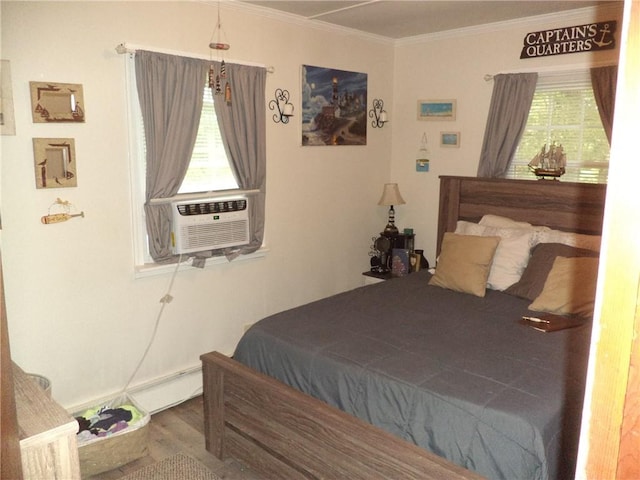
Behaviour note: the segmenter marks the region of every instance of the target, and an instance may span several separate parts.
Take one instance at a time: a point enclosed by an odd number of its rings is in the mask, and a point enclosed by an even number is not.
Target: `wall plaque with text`
[[[616,47],[614,35],[617,25],[616,21],[601,22],[528,33],[525,35],[520,58],[531,58],[574,53],[599,51],[612,49]]]

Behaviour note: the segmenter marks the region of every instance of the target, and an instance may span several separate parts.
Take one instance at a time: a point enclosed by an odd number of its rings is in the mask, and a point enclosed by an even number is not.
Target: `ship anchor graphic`
[[[600,41],[594,40],[594,43],[600,47],[600,48],[604,46],[610,45],[613,41],[614,40],[607,41],[609,42],[604,42],[604,39],[607,34],[611,33],[609,26],[608,22],[607,24],[605,24],[603,29],[599,30],[602,34]]]

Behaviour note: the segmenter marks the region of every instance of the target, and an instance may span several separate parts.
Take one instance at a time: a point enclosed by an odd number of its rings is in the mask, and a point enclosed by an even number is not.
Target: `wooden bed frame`
[[[477,222],[486,214],[492,214],[547,227],[554,229],[593,235],[601,235],[606,188],[605,184],[566,183],[553,180],[533,180],[535,181],[445,176],[441,177],[437,242],[438,253],[445,231],[455,231],[457,220]]]
[[[291,479],[347,478],[352,479],[394,478],[411,479],[477,479],[481,477],[420,448],[247,367],[217,352],[201,355],[203,367],[205,434],[207,450],[222,459],[229,455],[244,462],[268,478]],[[438,252],[445,231],[454,231],[457,220],[477,221],[485,214],[494,214],[562,230],[588,234],[600,234],[601,230],[606,186],[600,185],[567,183],[546,180],[528,181],[458,177],[441,177],[438,234]]]

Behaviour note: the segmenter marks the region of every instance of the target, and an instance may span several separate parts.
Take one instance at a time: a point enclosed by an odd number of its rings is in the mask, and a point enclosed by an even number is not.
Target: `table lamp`
[[[386,235],[398,235],[398,229],[395,225],[395,214],[394,205],[401,205],[406,203],[399,192],[398,183],[388,183],[384,185],[383,193],[378,203],[380,205],[389,206],[388,223],[382,233]]]

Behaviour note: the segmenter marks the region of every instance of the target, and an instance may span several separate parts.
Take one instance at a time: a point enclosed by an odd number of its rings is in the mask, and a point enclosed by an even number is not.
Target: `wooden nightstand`
[[[364,285],[369,285],[385,281],[391,279],[392,275],[390,271],[385,273],[374,272],[370,271],[366,271],[361,274],[364,276]]]

